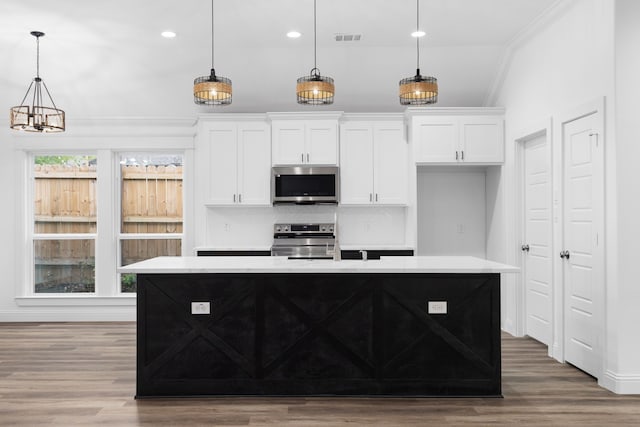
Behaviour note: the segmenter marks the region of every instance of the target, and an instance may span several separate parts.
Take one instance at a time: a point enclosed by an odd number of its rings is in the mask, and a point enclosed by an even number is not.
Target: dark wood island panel
[[[232,395],[285,396],[289,395],[418,396],[501,396],[500,303],[500,275],[496,273],[445,274],[437,273],[215,273],[181,273],[177,274],[138,274],[137,319],[137,397]],[[447,314],[428,314],[428,301],[447,301]],[[211,314],[191,314],[191,302],[210,302]]]

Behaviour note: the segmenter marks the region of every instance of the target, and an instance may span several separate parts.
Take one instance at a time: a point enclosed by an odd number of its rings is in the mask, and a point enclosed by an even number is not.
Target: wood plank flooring
[[[197,426],[347,426],[509,425],[583,426],[640,425],[640,396],[620,396],[598,387],[594,379],[574,368],[556,362],[546,356],[546,348],[535,341],[503,335],[503,398],[445,398],[439,399],[387,398],[233,398],[134,400],[135,388],[135,323],[0,323],[0,426],[95,426]]]

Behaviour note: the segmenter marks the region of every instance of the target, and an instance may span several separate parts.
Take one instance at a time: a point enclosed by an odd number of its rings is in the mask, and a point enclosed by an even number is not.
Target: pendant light
[[[304,76],[297,79],[296,91],[298,104],[315,105],[328,105],[333,103],[335,90],[334,81],[332,78],[320,75],[320,71],[317,67],[317,35],[316,26],[317,22],[316,15],[316,0],[314,0],[314,67],[308,76]]]
[[[211,28],[211,61],[212,65],[210,75],[199,77],[194,80],[194,85],[193,90],[195,103],[201,105],[229,105],[232,101],[232,83],[230,79],[216,75],[214,65],[214,0],[211,0],[211,19],[212,23]]]
[[[403,79],[399,83],[399,96],[401,105],[425,105],[437,103],[438,93],[437,79],[434,77],[422,76],[420,73],[420,60],[419,51],[420,53],[419,43],[420,37],[418,33],[420,31],[419,20],[419,0],[416,0],[416,15],[417,21],[416,36],[417,56],[417,68],[415,76]]]
[[[37,51],[37,71],[36,76],[30,84],[20,106],[15,106],[10,109],[10,128],[17,130],[21,130],[29,132],[61,132],[65,131],[65,112],[57,108],[44,81],[39,74],[39,39],[45,35],[42,31],[32,31],[30,34],[36,37]],[[52,106],[45,106],[43,102],[43,88]],[[31,106],[25,103],[33,87],[33,94],[31,97]]]

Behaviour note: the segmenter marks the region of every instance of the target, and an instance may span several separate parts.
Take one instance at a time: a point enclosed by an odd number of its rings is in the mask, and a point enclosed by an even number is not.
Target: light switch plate
[[[192,302],[191,305],[191,313],[195,315],[206,315],[210,314],[210,302]]]
[[[447,302],[445,301],[428,301],[428,314],[446,314],[447,312]]]

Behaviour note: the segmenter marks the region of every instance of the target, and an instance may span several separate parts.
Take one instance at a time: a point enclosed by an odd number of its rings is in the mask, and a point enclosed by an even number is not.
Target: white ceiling
[[[398,80],[415,74],[416,62],[415,39],[409,36],[416,26],[415,0],[317,0],[318,68],[336,81],[335,104],[324,107],[298,106],[295,100],[295,81],[313,68],[313,0],[215,0],[215,66],[217,74],[233,79],[233,105],[222,107],[197,107],[192,100],[193,78],[209,74],[211,63],[211,16],[209,0],[111,0],[102,2],[85,0],[1,0],[0,5],[0,91],[5,109],[18,104],[35,72],[35,39],[28,32],[38,30],[47,33],[41,40],[41,73],[59,107],[66,111],[68,119],[107,116],[150,116],[185,117],[201,112],[243,112],[328,110],[369,112],[403,111],[397,99]],[[479,106],[483,104],[500,64],[506,44],[557,0],[420,0],[420,25],[428,35],[420,41],[421,74],[438,77],[440,92],[438,106]],[[357,33],[363,35],[360,42],[335,42],[335,33]],[[178,33],[175,39],[163,39],[159,33],[168,28]],[[288,39],[284,34],[293,28],[303,33],[299,39]]]

